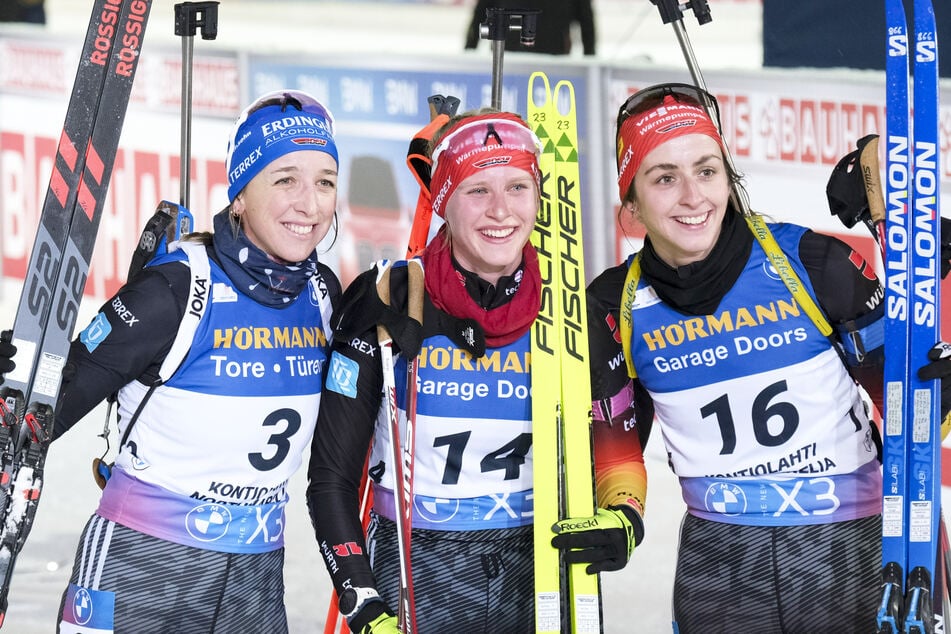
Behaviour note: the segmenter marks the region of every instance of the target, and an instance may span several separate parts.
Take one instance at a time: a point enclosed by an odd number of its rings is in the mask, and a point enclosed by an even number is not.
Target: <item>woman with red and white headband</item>
[[[529,241],[539,203],[538,140],[518,115],[484,110],[454,117],[432,139],[432,209],[444,222],[422,254],[426,294],[418,368],[412,515],[412,569],[416,622],[422,632],[525,632],[534,630],[532,504],[530,330],[540,307],[541,279],[537,255]],[[398,350],[417,347],[398,322],[406,311],[409,264],[378,265],[354,281],[345,293],[335,330],[329,373],[313,446],[308,496],[320,546],[350,628],[355,632],[396,633],[400,572],[396,517],[400,483],[395,480],[385,403],[382,398],[383,372],[376,323],[386,322]],[[357,507],[357,493],[370,443],[369,467],[374,503],[366,540]],[[396,370],[397,405],[403,411],[406,401],[406,360],[399,355]],[[377,295],[378,275],[389,274],[390,308],[382,305]]]
[[[616,136],[620,211],[642,224],[646,232],[643,249],[593,280],[588,293],[594,399],[597,490],[602,505],[628,502],[641,509],[648,485],[641,452],[656,418],[687,509],[681,529],[673,602],[674,631],[682,633],[875,632],[880,570],[881,501],[880,438],[862,396],[863,387],[879,405],[882,397],[883,290],[870,264],[843,242],[794,224],[773,223],[739,209],[736,197],[744,194],[726,154],[713,97],[691,85],[663,84],[635,93],[620,109]]]

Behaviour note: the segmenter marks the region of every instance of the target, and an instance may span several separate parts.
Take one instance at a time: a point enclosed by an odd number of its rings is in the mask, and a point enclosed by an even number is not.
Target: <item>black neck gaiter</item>
[[[658,257],[647,236],[641,255],[641,266],[643,273],[663,301],[676,310],[691,315],[704,315],[713,313],[726,293],[732,288],[746,264],[750,255],[754,237],[740,215],[730,208],[725,215],[719,237],[712,251],[705,259],[676,268],[669,266]]]

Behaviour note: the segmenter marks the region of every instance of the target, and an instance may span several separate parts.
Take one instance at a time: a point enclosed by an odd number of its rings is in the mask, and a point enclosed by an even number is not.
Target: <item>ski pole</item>
[[[406,253],[406,259],[419,255],[426,245],[432,216],[431,199],[429,188],[431,175],[431,160],[428,156],[427,148],[434,133],[455,115],[460,102],[458,97],[435,94],[428,98],[430,122],[414,136],[410,143],[406,163],[420,188]],[[333,590],[324,626],[324,634],[334,634],[339,625],[339,634],[346,634],[348,627],[345,620],[341,620],[336,592]],[[372,504],[371,485],[365,473],[360,488],[360,513],[364,533],[369,524],[369,515]],[[408,389],[415,387],[418,370],[418,355],[407,363]],[[407,419],[415,424],[415,388],[414,393],[407,403]],[[422,275],[413,275],[411,268],[410,282],[422,288]],[[422,317],[422,306],[418,304],[414,314],[421,323]]]
[[[389,422],[390,446],[394,469],[393,480],[393,491],[399,555],[400,576],[398,621],[401,634],[417,634],[414,592],[410,557],[411,549],[411,524],[413,508],[412,497],[412,463],[407,464],[407,453],[414,444],[414,439],[408,435],[404,442],[401,438],[394,371],[393,344],[392,336],[383,324],[377,324],[383,374],[384,400]],[[390,301],[390,282],[391,262],[382,261],[377,276],[377,291],[381,301],[387,305]],[[422,309],[422,284],[416,284],[419,291],[419,308]],[[407,265],[420,269],[418,261],[409,261]],[[409,302],[411,309],[418,302],[411,296]],[[408,433],[413,432],[407,427]]]
[[[534,46],[537,29],[537,17],[541,10],[506,9],[495,7],[488,7],[486,11],[486,21],[480,25],[480,37],[490,40],[493,53],[491,107],[501,111],[502,81],[502,73],[505,41],[509,31],[520,33],[520,42],[526,46]]]
[[[218,1],[205,1],[203,2],[184,2],[175,5],[175,34],[182,37],[182,75],[181,120],[180,185],[180,205],[189,210],[191,133],[193,75],[192,70],[194,39],[196,32],[200,27],[202,39],[213,40],[217,35]]]
[[[676,0],[650,0],[653,4],[657,6],[664,24],[671,24],[679,43],[687,65],[695,86],[709,94],[683,22],[683,8],[691,8],[700,25],[711,23],[712,17],[707,0],[689,0],[682,5]],[[735,182],[731,190],[731,197],[738,210],[745,216],[751,215],[749,204],[741,188]],[[725,139],[724,140],[724,158],[732,175],[738,174],[733,158]],[[720,129],[721,137],[723,132],[717,111],[712,104],[705,101],[703,105],[712,119]]]
[[[430,113],[430,122],[414,136],[410,144],[406,162],[420,188],[407,247],[406,257],[410,258],[419,254],[426,246],[430,229],[432,213],[430,183],[432,162],[427,151],[431,139],[437,130],[454,116],[460,103],[459,99],[453,96],[433,95],[428,98]]]
[[[127,281],[131,281],[156,255],[165,251],[170,243],[193,230],[194,218],[189,209],[191,147],[193,38],[200,27],[203,39],[215,39],[217,35],[217,1],[202,2],[183,2],[175,5],[175,34],[182,37],[182,71],[180,141],[180,192],[178,204],[165,200],[160,201],[155,212],[142,231],[136,250],[131,258]]]

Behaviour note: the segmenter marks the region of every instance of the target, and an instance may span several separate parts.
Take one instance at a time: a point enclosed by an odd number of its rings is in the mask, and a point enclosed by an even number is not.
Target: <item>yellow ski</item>
[[[532,330],[532,375],[536,633],[567,632],[574,634],[598,634],[601,630],[599,577],[585,573],[585,564],[565,565],[551,544],[553,523],[562,518],[593,515],[596,507],[593,489],[591,442],[591,409],[580,186],[577,147],[577,131],[574,87],[569,81],[559,81],[552,90],[546,74],[535,72],[528,81],[528,121],[545,148],[540,159],[541,179],[541,202],[532,241],[538,253],[543,285],[541,309]]]

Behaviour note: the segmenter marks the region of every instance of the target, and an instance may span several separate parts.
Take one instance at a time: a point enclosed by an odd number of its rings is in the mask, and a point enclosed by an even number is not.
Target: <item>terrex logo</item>
[[[619,173],[623,174],[633,157],[633,150],[629,146],[624,152],[624,157],[619,166],[618,171]]]
[[[433,209],[437,214],[439,213],[445,198],[453,183],[451,178],[447,178],[440,190],[432,200],[432,205]]]

